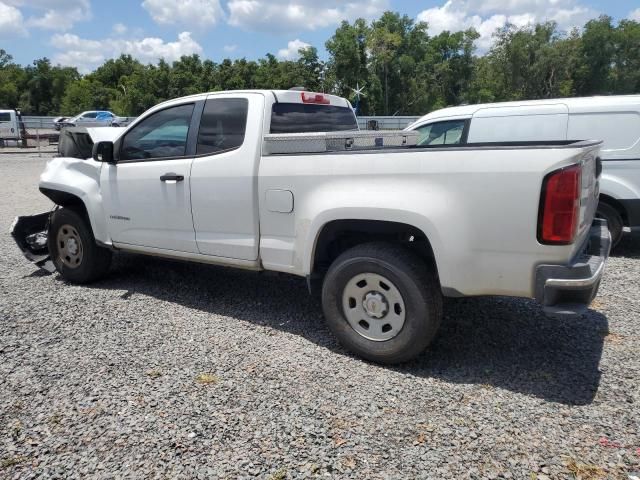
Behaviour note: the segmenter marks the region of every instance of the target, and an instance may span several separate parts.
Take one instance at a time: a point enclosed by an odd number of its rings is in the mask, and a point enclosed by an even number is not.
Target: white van
[[[449,146],[490,142],[509,142],[598,139],[604,142],[602,153],[603,174],[601,178],[598,216],[608,221],[614,246],[620,239],[625,227],[640,231],[640,95],[629,95],[539,100],[470,105],[442,109],[429,113],[407,127],[406,130],[416,130],[420,133],[418,145]]]
[[[15,144],[17,145],[22,138],[20,128],[21,119],[19,114],[16,110],[10,109],[6,109],[4,110],[0,110],[0,146]]]

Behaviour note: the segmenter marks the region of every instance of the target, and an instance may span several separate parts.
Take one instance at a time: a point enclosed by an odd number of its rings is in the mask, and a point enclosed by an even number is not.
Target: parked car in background
[[[624,227],[640,231],[640,95],[630,95],[538,100],[461,106],[443,109],[429,113],[405,129],[419,131],[418,145],[443,147],[492,142],[552,141],[574,139],[594,139],[603,141],[601,156],[603,168],[597,217],[607,220],[614,245],[620,241]]]
[[[127,117],[120,117],[109,111],[85,111],[78,115],[60,122],[60,128],[80,126],[86,127],[109,126],[125,126],[128,122]]]
[[[61,130],[63,123],[69,119],[69,117],[64,116],[60,116],[53,119],[54,129],[58,131]]]
[[[416,133],[359,131],[352,106],[346,99],[320,93],[293,91],[252,90],[208,93],[175,99],[155,106],[125,129],[69,129],[63,133],[78,136],[74,155],[50,160],[40,178],[40,191],[60,207],[54,211],[16,219],[11,232],[28,259],[59,273],[64,279],[78,284],[94,281],[107,273],[113,251],[124,251],[255,270],[268,270],[306,277],[310,290],[321,295],[325,317],[332,331],[347,348],[368,359],[384,363],[398,363],[419,355],[434,338],[442,317],[442,296],[500,295],[536,298],[550,315],[571,315],[583,312],[597,293],[611,241],[603,221],[594,223],[600,172],[600,142],[573,141],[505,143],[461,147],[454,150],[415,147]]]

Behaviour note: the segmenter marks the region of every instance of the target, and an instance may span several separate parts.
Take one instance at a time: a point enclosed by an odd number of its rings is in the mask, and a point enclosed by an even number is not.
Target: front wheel
[[[324,280],[322,296],[323,310],[330,329],[345,347],[364,358],[378,363],[391,364],[407,361],[419,355],[432,341],[440,324],[442,313],[442,298],[437,277],[421,258],[400,246],[382,243],[370,243],[357,246],[345,252],[333,262]]]
[[[55,211],[51,216],[48,237],[49,252],[56,269],[64,279],[74,283],[84,284],[94,281],[104,276],[108,271],[111,261],[111,251],[97,245],[90,226],[84,215],[71,208],[62,208]]]

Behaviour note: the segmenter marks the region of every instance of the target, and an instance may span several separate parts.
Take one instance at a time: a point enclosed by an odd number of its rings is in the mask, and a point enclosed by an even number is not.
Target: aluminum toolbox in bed
[[[364,150],[413,146],[417,145],[418,133],[414,131],[407,132],[391,130],[389,131],[355,131],[283,134],[265,134],[263,145],[263,155],[293,154]]]

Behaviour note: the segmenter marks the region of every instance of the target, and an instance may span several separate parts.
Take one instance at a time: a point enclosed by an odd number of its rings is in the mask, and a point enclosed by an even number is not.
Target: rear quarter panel
[[[344,219],[384,220],[407,223],[423,231],[432,245],[442,287],[466,295],[496,295],[533,296],[534,267],[541,263],[567,263],[577,250],[579,245],[559,246],[540,245],[537,240],[538,213],[542,182],[545,175],[555,169],[581,161],[586,156],[595,157],[599,147],[584,148],[472,149],[471,148],[337,154],[268,156],[262,158],[259,173],[261,228],[261,257],[265,268],[303,275],[311,273],[315,242],[324,225],[333,220]],[[290,213],[270,212],[264,202],[266,190],[290,190],[294,197],[294,210]]]

